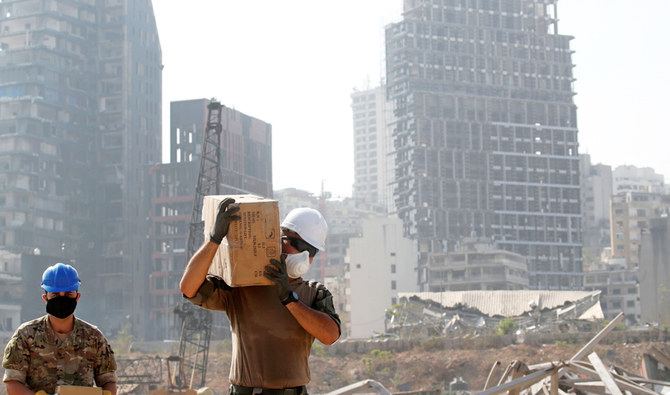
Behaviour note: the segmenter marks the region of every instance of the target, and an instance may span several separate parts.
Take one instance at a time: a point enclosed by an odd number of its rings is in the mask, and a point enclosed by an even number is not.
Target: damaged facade
[[[148,330],[148,315],[143,313],[149,300],[147,289],[149,251],[146,244],[148,228],[147,213],[146,166],[161,163],[161,50],[150,0],[4,0],[0,4],[0,249],[16,253],[49,255],[74,264],[80,272],[87,298],[81,309],[82,314],[109,333],[125,325]]]
[[[403,20],[386,27],[386,72],[387,94],[394,117],[391,127],[394,145],[395,171],[394,201],[397,214],[404,222],[405,234],[418,241],[419,264],[417,281],[423,290],[428,290],[428,254],[451,252],[459,238],[474,235],[492,240],[501,248],[528,257],[529,288],[534,289],[582,289],[582,272],[580,194],[576,108],[574,100],[570,36],[558,34],[557,0],[534,0],[478,2],[478,7],[462,7],[461,2],[436,0],[404,1]]]

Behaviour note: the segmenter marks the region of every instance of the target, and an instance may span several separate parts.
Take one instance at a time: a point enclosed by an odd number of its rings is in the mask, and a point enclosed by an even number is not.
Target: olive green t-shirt
[[[116,364],[113,352],[102,332],[96,327],[82,320],[75,318],[73,330],[66,339],[60,340],[50,325],[48,315],[44,316],[21,325],[10,339],[5,349],[2,365],[5,370],[3,381],[18,381],[33,391],[43,390],[49,394],[54,394],[57,385],[95,386],[100,387],[109,382],[116,382]]]
[[[314,337],[302,328],[288,310],[279,300],[274,286],[229,287],[222,279],[214,276],[208,276],[196,295],[188,300],[192,303],[207,309],[226,311],[231,326],[232,340],[232,361],[229,379],[231,383],[242,386],[278,389],[306,385],[310,380],[308,361]],[[334,309],[332,295],[324,286],[316,282],[307,282],[301,279],[295,279],[290,282],[289,288],[298,294],[300,302],[316,310],[326,313],[340,326],[340,320]]]

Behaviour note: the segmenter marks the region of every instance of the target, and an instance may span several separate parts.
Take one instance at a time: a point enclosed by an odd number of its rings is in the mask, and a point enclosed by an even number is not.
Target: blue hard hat
[[[56,263],[56,264],[47,268],[44,272],[42,277],[41,288],[48,292],[54,293],[78,290],[81,283],[76,269],[69,265],[61,263]]]

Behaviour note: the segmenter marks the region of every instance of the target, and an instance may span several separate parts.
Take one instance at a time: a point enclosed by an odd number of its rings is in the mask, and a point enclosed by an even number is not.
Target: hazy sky
[[[342,0],[334,1],[304,0],[192,0],[185,2],[170,0],[153,0],[163,54],[163,105],[164,155],[166,159],[169,125],[169,105],[171,101],[216,97],[225,105],[273,125],[273,189],[294,187],[318,193],[322,185],[335,196],[350,196],[353,179],[353,133],[350,95],[354,89],[378,86],[383,68],[384,25],[401,19],[402,0]],[[667,93],[670,89],[670,26],[665,19],[670,11],[670,0],[559,0],[558,5],[559,33],[576,37],[572,42],[578,120],[580,151],[590,153],[593,161],[615,166],[623,164],[655,168],[657,173],[670,175],[670,125]]]

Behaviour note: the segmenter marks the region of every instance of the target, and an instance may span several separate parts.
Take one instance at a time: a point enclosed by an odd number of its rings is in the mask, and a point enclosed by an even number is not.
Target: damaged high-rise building
[[[78,311],[108,332],[126,325],[134,329],[146,326],[147,282],[150,258],[147,246],[148,210],[146,185],[147,165],[161,163],[161,50],[150,0],[5,0],[0,3],[0,175],[0,249],[18,253],[50,255],[75,264],[80,273],[86,299]],[[40,278],[29,280],[38,286]]]
[[[557,0],[404,0],[403,21],[386,26],[386,71],[387,93],[393,112],[392,130],[395,162],[394,201],[397,213],[404,222],[405,233],[418,241],[419,262],[418,282],[426,291],[428,254],[452,252],[461,238],[473,236],[488,238],[504,249],[527,257],[530,289],[580,289],[583,282],[581,248],[579,161],[570,36],[558,34]]]

